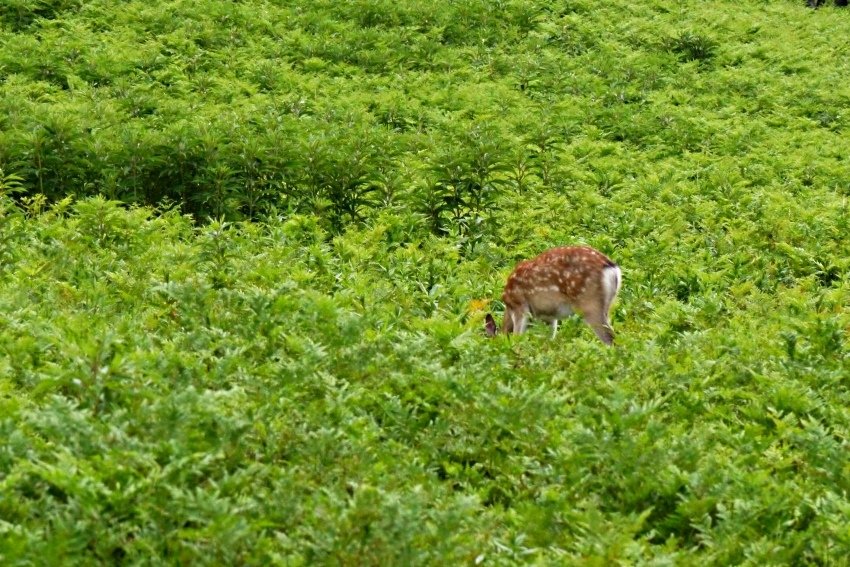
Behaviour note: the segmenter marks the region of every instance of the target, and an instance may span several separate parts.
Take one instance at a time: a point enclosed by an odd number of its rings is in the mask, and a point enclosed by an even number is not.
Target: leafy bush
[[[72,10],[79,7],[83,3],[79,0],[9,0],[0,7],[0,22],[16,30],[23,30],[32,24],[38,19],[53,19],[63,16],[65,11]]]
[[[150,2],[51,4],[53,13],[12,22],[5,6],[0,29],[0,435],[0,564],[168,563],[231,564],[841,564],[850,553],[847,530],[848,348],[848,150],[842,81],[850,70],[832,47],[848,25],[831,10],[809,11],[796,3],[750,4],[706,1],[675,10],[652,1],[619,5],[574,1],[440,2]],[[625,282],[612,318],[620,346],[606,350],[578,320],[565,323],[554,340],[537,324],[525,336],[487,340],[480,330],[515,262],[565,242],[595,245],[621,264]]]
[[[683,61],[693,61],[706,62],[713,58],[718,47],[717,42],[709,37],[691,32],[683,32],[667,41],[668,48],[679,56]]]
[[[0,544],[4,560],[14,563],[34,558],[131,562],[154,556],[170,561],[250,561],[420,563],[486,558],[498,562],[599,559],[739,562],[752,555],[782,562],[831,560],[845,555],[843,493],[847,487],[843,436],[849,426],[846,391],[840,386],[847,359],[844,277],[823,284],[801,270],[790,276],[764,270],[774,292],[760,292],[748,271],[734,271],[736,247],[750,263],[761,241],[750,238],[733,245],[718,227],[716,252],[692,263],[704,245],[697,233],[662,238],[667,211],[658,211],[646,237],[618,249],[628,281],[614,315],[622,346],[606,350],[578,321],[549,342],[542,327],[519,340],[487,340],[480,331],[479,298],[494,295],[503,279],[492,265],[510,266],[509,255],[490,234],[466,258],[448,239],[398,240],[402,225],[375,223],[329,240],[314,216],[236,224],[213,222],[199,228],[177,212],[130,208],[99,198],[27,210],[3,197],[3,243],[12,235],[0,279],[3,434],[9,441],[0,458],[5,498],[0,503],[6,526]],[[849,265],[837,253],[839,242],[826,240],[821,251],[845,276]],[[829,226],[842,211],[823,206],[813,228]],[[767,266],[790,254],[761,248]],[[532,217],[558,209],[549,201],[526,213]]]

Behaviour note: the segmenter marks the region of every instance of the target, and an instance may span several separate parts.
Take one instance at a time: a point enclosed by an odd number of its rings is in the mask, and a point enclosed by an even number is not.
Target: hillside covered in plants
[[[802,2],[601,2],[561,0],[140,1],[13,0],[0,8],[0,440],[0,563],[7,565],[176,564],[244,565],[785,564],[842,565],[850,554],[850,360],[850,263],[849,12],[828,6],[812,11]],[[501,317],[500,290],[515,264],[554,245],[593,245],[620,263],[624,283],[612,316],[618,346],[607,349],[578,319],[563,325],[554,341],[540,323],[520,337],[486,339],[482,327],[485,312]]]

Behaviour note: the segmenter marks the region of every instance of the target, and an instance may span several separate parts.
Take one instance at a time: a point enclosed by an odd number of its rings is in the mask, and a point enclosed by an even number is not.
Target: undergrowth
[[[214,564],[345,565],[548,564],[843,564],[850,555],[848,342],[848,170],[846,58],[841,56],[848,15],[831,7],[810,11],[800,2],[613,3],[512,1],[152,2],[15,2],[0,9],[0,433],[0,556],[2,564]],[[624,284],[612,317],[618,346],[608,350],[578,320],[564,325],[553,341],[542,324],[521,337],[485,339],[481,326],[515,262],[566,242],[594,245],[621,264]]]

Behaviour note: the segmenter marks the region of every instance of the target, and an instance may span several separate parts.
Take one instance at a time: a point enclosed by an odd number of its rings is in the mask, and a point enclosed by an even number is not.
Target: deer
[[[613,345],[614,335],[609,322],[609,313],[621,285],[621,271],[618,265],[602,253],[588,246],[564,246],[550,249],[532,259],[520,262],[509,276],[502,295],[505,311],[502,332],[506,334],[521,334],[525,332],[531,316],[549,323],[552,328],[552,340],[556,335],[559,321],[576,313],[580,314],[602,342],[607,345]],[[497,325],[492,315],[488,313],[485,319],[485,330],[488,337],[498,334]]]

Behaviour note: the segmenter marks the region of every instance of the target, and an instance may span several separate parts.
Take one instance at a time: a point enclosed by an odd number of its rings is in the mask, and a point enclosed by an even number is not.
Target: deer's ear
[[[488,337],[494,337],[497,333],[497,326],[495,321],[492,315],[488,313],[485,318],[485,332]]]

